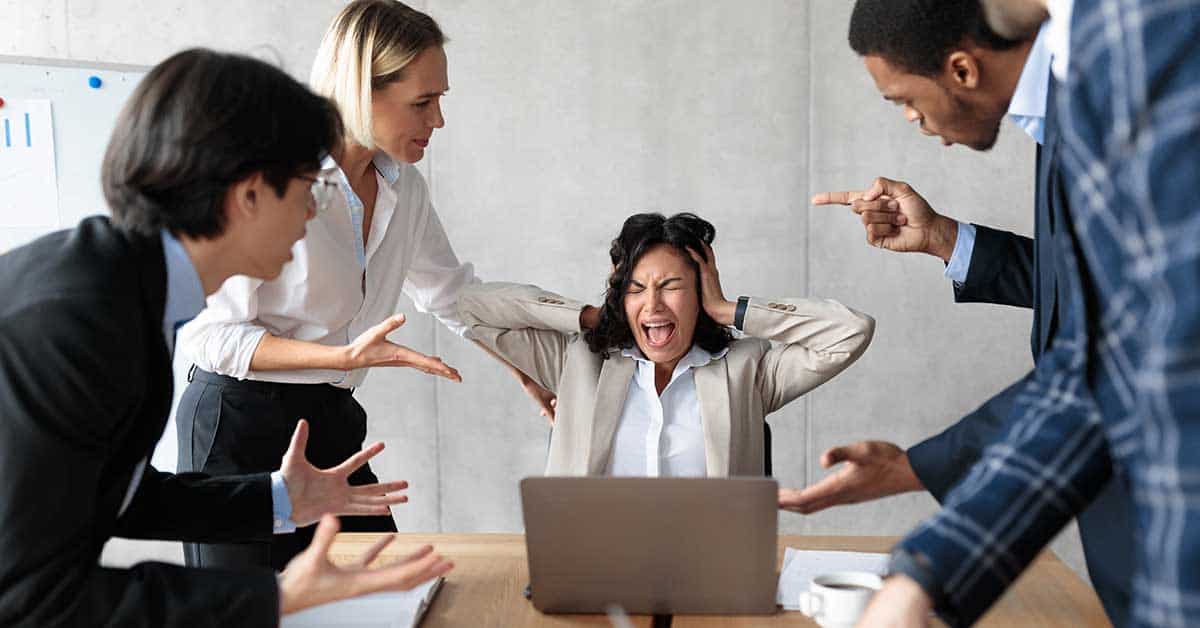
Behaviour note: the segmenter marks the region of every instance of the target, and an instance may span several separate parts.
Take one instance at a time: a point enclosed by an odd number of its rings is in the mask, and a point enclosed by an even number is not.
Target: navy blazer
[[[132,235],[112,226],[106,218],[96,217],[0,256],[0,414],[0,626],[276,626],[278,622],[278,585],[270,570],[240,572],[196,569],[147,562],[126,570],[99,567],[101,548],[110,537],[203,541],[244,541],[271,538],[271,500],[268,474],[230,478],[164,473],[147,466],[126,510],[120,510],[137,464],[150,456],[165,426],[172,398],[170,359],[162,331],[167,278],[160,238]]]
[[[1055,238],[1063,235],[1056,232],[1052,204],[1057,197],[1049,192],[1051,171],[1058,166],[1059,137],[1052,100],[1056,85],[1051,77],[1045,126],[1045,146],[1038,146],[1035,209],[1035,239],[979,225],[966,280],[954,286],[956,303],[987,303],[1033,308],[1034,316],[1030,342],[1035,363],[1047,348],[1058,326],[1059,309],[1057,272],[1053,247]],[[1124,480],[1115,476],[1094,502],[1077,517],[1090,577],[1111,621],[1119,627],[1128,616],[1133,568],[1131,502]],[[985,447],[1004,434],[1015,398],[1032,376],[1032,371],[944,431],[910,448],[907,453],[911,466],[923,485],[940,502],[980,458]]]

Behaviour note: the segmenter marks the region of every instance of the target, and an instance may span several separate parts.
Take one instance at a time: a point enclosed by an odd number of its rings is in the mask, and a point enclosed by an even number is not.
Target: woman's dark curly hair
[[[707,259],[704,244],[711,244],[715,236],[715,229],[712,224],[691,213],[679,213],[668,218],[659,213],[644,213],[630,216],[625,222],[618,237],[612,241],[610,256],[614,270],[610,276],[598,323],[594,329],[587,330],[584,337],[591,351],[603,354],[610,350],[634,346],[634,337],[624,310],[624,297],[629,286],[633,270],[640,259],[648,250],[659,244],[666,244],[675,248],[696,272],[696,290],[700,293],[700,268],[686,251],[693,250],[703,259]],[[733,338],[728,328],[716,322],[703,310],[702,297],[693,342],[712,354],[727,348]]]

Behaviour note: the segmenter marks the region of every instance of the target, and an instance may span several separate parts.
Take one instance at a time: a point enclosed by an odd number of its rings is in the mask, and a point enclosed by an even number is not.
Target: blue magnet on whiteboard
[[[88,79],[88,84],[91,88],[96,89],[100,88],[102,84],[102,80],[97,76],[92,75]]]

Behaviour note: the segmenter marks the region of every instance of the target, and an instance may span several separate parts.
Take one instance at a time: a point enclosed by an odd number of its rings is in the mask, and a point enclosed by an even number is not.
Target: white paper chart
[[[53,228],[58,226],[59,207],[52,111],[50,100],[18,100],[5,102],[0,109],[0,227],[44,227]]]

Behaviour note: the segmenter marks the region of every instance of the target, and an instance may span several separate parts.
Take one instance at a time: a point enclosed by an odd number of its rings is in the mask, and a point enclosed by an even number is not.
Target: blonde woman
[[[307,418],[311,430],[306,455],[319,468],[333,466],[361,448],[366,434],[366,413],[351,395],[372,366],[410,367],[458,382],[459,374],[440,360],[388,341],[385,336],[405,322],[395,310],[402,290],[416,305],[459,334],[465,331],[455,312],[459,292],[476,281],[471,265],[458,260],[430,200],[427,184],[412,164],[421,160],[435,130],[445,125],[439,102],[448,89],[445,38],[433,18],[394,0],[360,0],[347,5],[330,25],[318,52],[310,81],[315,91],[335,101],[345,122],[345,141],[326,159],[312,185],[321,205],[304,238],[293,247],[292,260],[275,281],[233,278],[208,300],[209,308],[179,332],[178,345],[195,364],[178,410],[179,470],[226,475],[276,469],[298,419]],[[303,528],[256,545],[190,544],[184,548],[188,564],[202,567],[261,565],[280,569],[309,543],[313,528]],[[359,516],[343,518],[343,531],[395,531],[389,510],[378,495],[358,495]],[[286,504],[274,516],[276,532],[291,532]],[[350,476],[351,485],[377,482],[368,466]],[[538,388],[519,375],[527,390],[537,394]]]

